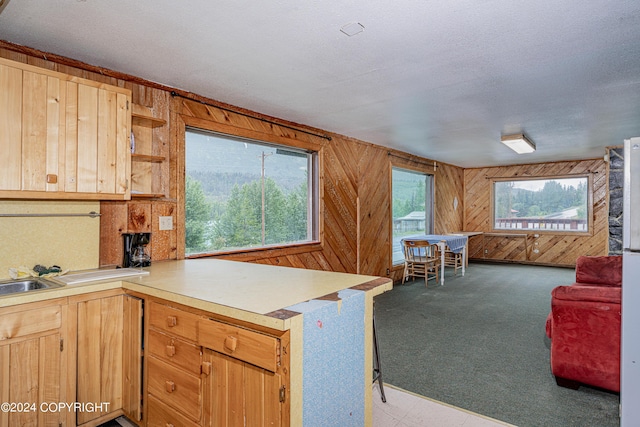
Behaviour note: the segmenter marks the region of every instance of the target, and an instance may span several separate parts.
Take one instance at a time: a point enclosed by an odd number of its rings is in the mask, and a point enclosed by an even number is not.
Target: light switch
[[[173,230],[173,217],[171,216],[159,216],[159,230],[163,231],[164,230]]]

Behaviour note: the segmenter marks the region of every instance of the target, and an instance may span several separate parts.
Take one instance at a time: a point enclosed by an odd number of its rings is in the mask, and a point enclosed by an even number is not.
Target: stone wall
[[[616,148],[610,148],[608,152],[609,162],[609,255],[618,255],[622,254],[623,244],[622,240],[623,222],[623,197],[624,175],[624,169],[623,146]]]

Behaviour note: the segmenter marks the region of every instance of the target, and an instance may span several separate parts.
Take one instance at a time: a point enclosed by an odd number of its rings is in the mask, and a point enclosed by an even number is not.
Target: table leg
[[[465,274],[466,261],[467,257],[466,259],[466,244],[464,245],[462,249],[462,274],[463,278]]]
[[[441,241],[441,242],[437,243],[440,249],[441,257],[441,276],[440,274],[441,285],[444,285],[444,281],[445,263],[445,243]]]

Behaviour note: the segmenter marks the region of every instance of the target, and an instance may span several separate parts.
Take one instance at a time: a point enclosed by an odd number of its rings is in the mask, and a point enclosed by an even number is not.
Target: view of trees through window
[[[577,178],[565,178],[526,180],[494,181],[494,228],[499,229],[517,229],[583,231],[588,231],[588,178],[584,177]]]
[[[254,141],[243,140],[196,130],[188,129],[186,133],[185,222],[185,254],[232,250],[307,241],[312,240],[314,231],[312,186],[314,170],[314,154],[292,148],[267,145]]]
[[[392,209],[393,227],[392,244],[393,264],[402,263],[404,259],[402,252],[401,245],[401,238],[411,235],[432,233],[432,176],[427,174],[393,167],[392,172]]]

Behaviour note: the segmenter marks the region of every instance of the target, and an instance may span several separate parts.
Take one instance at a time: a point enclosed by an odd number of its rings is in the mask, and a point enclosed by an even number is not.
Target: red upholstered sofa
[[[616,392],[620,392],[620,361],[622,256],[603,256],[593,257],[581,256],[576,263],[576,282],[569,286],[558,286],[552,290],[551,311],[546,322],[546,333],[551,341],[550,357],[551,369],[558,385],[576,389],[582,384],[593,386]]]

